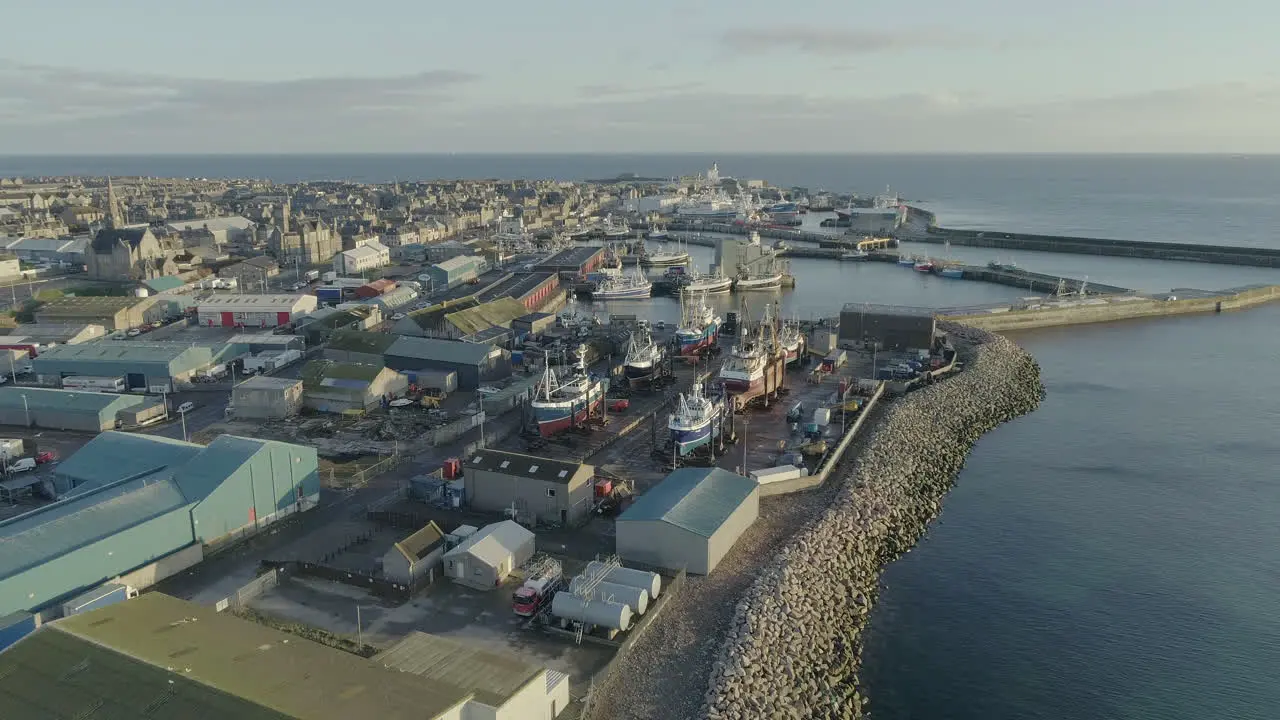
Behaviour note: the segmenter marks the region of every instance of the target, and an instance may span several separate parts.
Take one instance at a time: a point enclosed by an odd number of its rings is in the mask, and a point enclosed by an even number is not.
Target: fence
[[[280,573],[278,568],[271,569],[243,586],[231,595],[217,602],[215,608],[218,613],[229,609],[235,611],[242,609],[250,600],[279,585]]]
[[[625,640],[620,644],[614,657],[605,668],[595,674],[590,678],[588,690],[583,699],[583,706],[579,716],[580,720],[589,720],[597,697],[608,692],[608,687],[615,679],[617,669],[626,655],[648,628],[654,624],[667,606],[671,605],[674,600],[682,591],[687,579],[687,573],[682,568],[662,592],[661,599],[644,617],[644,621],[634,628]]]
[[[373,478],[392,469],[405,461],[406,456],[398,452],[386,456],[371,465],[351,470],[336,468],[329,468],[329,487],[351,489],[364,487]]]
[[[270,563],[276,571],[286,574],[313,577],[340,583],[367,590],[372,594],[399,604],[407,602],[415,591],[430,584],[434,578],[434,574],[414,585],[395,583],[366,573],[338,568],[322,564],[303,561],[265,561]]]

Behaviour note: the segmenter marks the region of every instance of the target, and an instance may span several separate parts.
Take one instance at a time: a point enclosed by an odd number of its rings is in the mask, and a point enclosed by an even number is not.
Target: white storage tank
[[[602,601],[626,604],[631,607],[636,615],[642,615],[647,611],[649,603],[649,592],[644,588],[608,582],[600,582],[592,592],[592,599],[596,601]],[[577,593],[588,581],[587,576],[579,576],[574,578],[569,587],[570,592]]]
[[[582,598],[568,592],[558,592],[552,600],[552,616],[608,628],[612,630],[626,631],[631,626],[632,612],[630,606],[619,603],[596,601],[584,602]]]
[[[608,582],[642,588],[648,591],[650,598],[655,600],[660,596],[662,584],[661,576],[656,573],[619,567],[611,570],[605,575],[604,580]],[[597,561],[591,561],[587,566],[582,575],[596,575],[605,569],[604,564]]]

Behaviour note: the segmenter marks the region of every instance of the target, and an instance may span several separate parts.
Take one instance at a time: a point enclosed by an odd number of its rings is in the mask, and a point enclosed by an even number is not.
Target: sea
[[[887,568],[866,641],[863,671],[874,717],[883,720],[1274,720],[1280,713],[1280,390],[1280,305],[1239,312],[1033,331],[1013,335],[1040,363],[1048,395],[1039,410],[991,431],[976,445],[940,515],[918,547]],[[502,177],[593,179],[619,176],[669,177],[697,173],[717,162],[722,174],[811,189],[874,195],[887,187],[937,214],[941,226],[1175,242],[1280,248],[1280,156],[1081,156],[759,155],[581,155],[0,157],[0,176],[90,174],[368,181]],[[749,312],[776,301],[791,318],[833,315],[845,301],[950,308],[1011,301],[1028,293],[1015,288],[927,276],[897,266],[795,259],[796,289],[752,297]],[[1026,269],[1147,291],[1227,288],[1280,281],[1280,270],[1173,262],[918,245],[908,251],[974,262],[1015,262]],[[669,322],[680,315],[675,300],[587,304],[588,312],[635,314]],[[690,246],[693,261],[706,269],[712,251]],[[724,311],[739,307],[737,299],[716,299]]]

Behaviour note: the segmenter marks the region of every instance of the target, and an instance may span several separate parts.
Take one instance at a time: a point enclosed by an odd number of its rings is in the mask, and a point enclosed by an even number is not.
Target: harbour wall
[[[864,718],[866,700],[859,683],[863,631],[877,595],[881,569],[916,544],[938,512],[973,443],[990,428],[1034,410],[1044,393],[1035,359],[1005,337],[947,322],[943,326],[956,343],[967,368],[952,377],[894,401],[854,463],[841,466],[840,487],[830,507],[797,533],[788,546],[764,569],[735,607],[735,615],[712,670],[701,717],[717,720],[745,720],[765,717]]]
[[[1010,309],[1003,311],[939,316],[944,319],[994,332],[1006,332],[1047,327],[1109,322],[1133,319],[1209,313],[1244,309],[1271,302],[1280,301],[1280,286],[1274,285],[1243,289],[1232,292],[1166,300],[1145,298],[1120,301],[1114,299],[1102,304],[1075,304],[1057,307],[1049,306],[1033,309]]]
[[[1279,249],[1159,242],[1142,242],[1097,238],[1041,235],[1021,233],[951,229],[935,227],[925,234],[913,235],[910,239],[914,241],[940,244],[946,242],[956,245],[1014,250],[1022,250],[1168,260],[1269,267],[1280,267],[1280,253]]]

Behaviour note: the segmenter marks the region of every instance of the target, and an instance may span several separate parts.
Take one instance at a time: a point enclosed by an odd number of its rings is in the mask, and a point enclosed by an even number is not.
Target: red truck
[[[537,614],[545,605],[549,603],[554,595],[563,585],[563,574],[558,562],[547,566],[542,573],[525,581],[523,585],[513,593],[513,610],[515,614],[524,617],[531,617]]]

